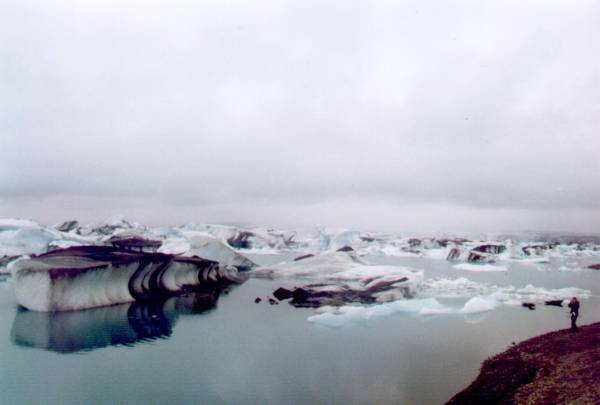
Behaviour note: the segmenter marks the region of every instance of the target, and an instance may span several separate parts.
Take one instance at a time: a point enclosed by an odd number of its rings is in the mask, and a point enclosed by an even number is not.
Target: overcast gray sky
[[[221,222],[284,227],[319,223],[360,229],[490,231],[526,229],[600,231],[600,1],[305,1],[54,1],[0,0],[0,217],[31,217],[50,224],[65,219],[99,220],[117,214],[146,223]]]

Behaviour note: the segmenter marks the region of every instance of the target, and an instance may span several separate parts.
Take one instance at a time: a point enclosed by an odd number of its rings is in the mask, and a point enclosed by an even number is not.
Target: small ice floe
[[[489,264],[480,264],[466,263],[462,263],[453,266],[453,268],[460,270],[470,271],[477,272],[494,272],[507,271],[508,269],[504,266],[495,265]]]
[[[491,294],[492,292],[496,291],[498,287],[490,284],[475,282],[464,277],[460,277],[456,279],[441,278],[429,279],[425,279],[420,286],[419,294],[427,296],[434,296],[438,298],[468,298],[479,295]]]
[[[319,313],[308,318],[309,322],[324,326],[336,328],[352,324],[358,324],[389,317],[398,314],[404,313],[419,316],[426,316],[448,314],[463,314],[467,315],[489,311],[493,310],[501,304],[489,297],[474,297],[465,303],[462,308],[453,308],[442,304],[434,298],[398,300],[393,302],[368,306],[344,306],[336,308],[334,307],[321,308]]]
[[[407,313],[417,315],[429,315],[451,313],[452,309],[440,303],[435,298],[428,298],[426,299],[414,299],[400,300],[388,303],[369,306],[353,306],[349,305],[336,308],[332,307],[328,307],[326,311],[322,308],[320,313],[308,318],[308,322],[330,327],[340,327],[349,324],[363,323],[372,320],[384,318],[401,313]]]
[[[574,287],[568,287],[557,289],[548,289],[541,287],[537,287],[530,284],[523,287],[516,287],[512,285],[500,286],[488,283],[482,283],[473,281],[463,277],[455,279],[440,278],[436,279],[425,279],[420,285],[417,295],[422,296],[441,298],[461,298],[488,297],[506,305],[521,305],[523,301],[538,303],[543,303],[550,300],[567,299],[571,297],[576,296],[586,299],[591,296],[591,291]]]
[[[472,298],[466,302],[460,312],[466,314],[490,311],[496,308],[500,305],[498,301],[490,297],[477,296]]]
[[[536,264],[549,263],[550,259],[547,257],[528,257],[524,258],[513,259],[511,260],[518,263],[531,264]]]

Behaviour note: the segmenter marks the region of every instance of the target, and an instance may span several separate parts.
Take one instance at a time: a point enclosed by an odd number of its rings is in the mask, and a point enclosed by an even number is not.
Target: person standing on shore
[[[571,322],[571,331],[575,332],[579,330],[576,324],[577,319],[579,314],[579,310],[580,304],[576,297],[573,297],[569,303],[568,306],[570,310]]]

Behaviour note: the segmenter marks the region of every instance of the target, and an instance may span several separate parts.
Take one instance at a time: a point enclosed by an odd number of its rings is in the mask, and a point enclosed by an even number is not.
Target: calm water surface
[[[534,311],[510,307],[468,317],[458,314],[422,317],[407,314],[334,329],[318,326],[305,321],[315,312],[309,309],[296,309],[285,303],[271,307],[264,299],[283,282],[264,280],[252,280],[219,296],[185,296],[150,305],[132,304],[50,315],[21,310],[17,307],[12,290],[12,279],[2,279],[0,286],[0,404],[100,404],[133,403],[155,404],[373,403],[440,404],[469,383],[477,374],[482,361],[517,341],[569,325],[566,308],[542,307]],[[594,296],[582,304],[582,324],[600,321],[600,271],[558,271],[565,260],[545,265],[512,264],[508,273],[471,273],[452,269],[446,261],[412,258],[370,257],[371,262],[402,264],[425,270],[426,277],[466,277],[474,281],[523,286],[530,283],[538,287],[557,288],[573,286],[592,290]],[[263,263],[279,261],[281,257],[265,256],[259,259]],[[583,264],[592,259],[568,259]],[[256,296],[264,297],[260,304],[253,303]]]

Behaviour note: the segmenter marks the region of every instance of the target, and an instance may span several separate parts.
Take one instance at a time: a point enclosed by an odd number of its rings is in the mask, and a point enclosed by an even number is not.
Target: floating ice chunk
[[[216,288],[244,280],[232,266],[221,267],[215,262],[198,258],[184,258],[161,254],[135,253],[102,246],[85,246],[50,252],[28,260],[22,260],[14,265],[15,293],[18,303],[31,310],[42,311],[68,311],[129,302],[135,300],[151,300],[176,294],[183,290],[204,287]]]
[[[530,284],[526,286],[516,290],[515,294],[519,299],[534,302],[542,302],[548,300],[562,299],[565,300],[575,296],[579,297],[581,299],[587,299],[591,297],[591,291],[574,287],[567,287],[559,289],[548,289],[537,287]]]
[[[81,235],[94,237],[99,240],[106,236],[110,236],[119,231],[126,229],[137,229],[138,232],[142,232],[147,229],[143,225],[129,222],[121,217],[114,217],[102,222],[94,223],[79,227],[78,231]]]
[[[578,264],[566,264],[568,265],[563,265],[557,268],[556,270],[562,272],[579,272],[588,270],[587,268],[582,266]],[[547,267],[538,267],[538,270],[548,272],[553,271],[552,269],[548,269]]]
[[[421,256],[419,253],[411,251],[404,250],[404,249],[397,246],[392,246],[388,245],[381,248],[378,253],[380,253],[386,256],[403,257],[416,257]]]
[[[534,286],[530,284],[520,288],[511,285],[503,286],[499,286],[488,283],[479,283],[462,277],[455,279],[426,279],[419,285],[418,294],[422,296],[429,296],[441,298],[466,298],[480,296],[485,296],[504,304],[512,305],[516,304],[519,305],[524,301],[539,303],[549,300],[567,299],[573,296],[577,296],[583,299],[588,299],[592,293],[588,290],[572,287],[568,287],[557,289],[548,289]]]
[[[357,320],[351,318],[347,315],[344,316],[331,313],[322,313],[324,314],[315,315],[308,318],[308,321],[314,323],[333,328],[341,327],[345,324],[350,323]]]
[[[301,237],[299,238],[296,230],[279,230],[259,228],[252,228],[248,229],[231,226],[208,224],[203,225],[193,224],[188,224],[181,228],[184,231],[191,231],[207,233],[225,242],[233,248],[245,252],[252,251],[252,253],[261,254],[275,254],[281,250],[296,249],[305,247],[305,240]]]
[[[507,271],[507,267],[489,264],[478,264],[466,263],[462,263],[453,266],[453,268],[460,270],[479,272],[490,272]]]
[[[403,266],[375,265],[369,265],[357,257],[354,253],[340,252],[329,252],[323,254],[306,258],[298,261],[272,266],[267,266],[255,271],[255,274],[273,277],[284,277],[307,278],[324,281],[338,280],[341,281],[363,281],[367,284],[376,281],[385,277],[392,277],[410,275],[416,275],[418,272]]]
[[[46,252],[51,241],[62,238],[59,232],[42,226],[32,221],[28,220],[2,219],[0,222],[0,257],[5,256],[18,256],[28,254],[36,254]]]
[[[429,315],[445,313],[451,313],[452,309],[443,305],[433,298],[425,299],[412,299],[400,300],[389,303],[380,304],[368,306],[342,306],[335,312],[330,311],[309,317],[307,321],[329,327],[340,327],[348,324],[365,322],[371,320],[385,318],[400,313],[409,313],[419,315]]]
[[[484,297],[478,296],[479,297],[474,297],[467,301],[464,306],[459,312],[467,314],[481,312],[490,311],[496,308],[499,304],[497,301],[488,297]]]
[[[423,272],[414,270],[406,267],[381,265],[369,265],[357,258],[354,252],[330,252],[287,263],[255,269],[251,275],[255,277],[272,278],[292,278],[304,281],[306,283],[302,288],[296,289],[291,304],[300,307],[317,307],[325,305],[341,305],[352,302],[368,303],[377,302],[389,302],[412,295],[423,278]]]
[[[440,298],[467,298],[482,294],[489,294],[497,287],[482,283],[476,282],[463,277],[455,279],[449,279],[445,278],[435,279],[427,279],[422,282],[421,285],[420,293],[429,296],[434,296]]]
[[[64,233],[52,228],[47,227],[30,220],[0,219],[0,258],[4,256],[18,256],[30,254],[39,254],[44,253],[50,249],[70,246],[94,244],[96,242],[96,238],[88,238],[72,233]]]
[[[525,263],[525,264],[529,263],[534,264],[545,263],[549,263],[550,261],[551,260],[547,257],[525,257],[527,258],[511,259],[514,261],[520,263]]]
[[[354,254],[341,252],[329,252],[296,261],[273,266],[268,266],[255,270],[253,274],[259,276],[271,277],[275,278],[282,277],[300,277],[325,279],[344,272],[350,270],[357,265],[366,265],[359,259]],[[346,276],[350,276],[349,272]]]
[[[442,260],[446,259],[450,251],[450,249],[430,249],[432,250],[427,250],[423,251],[423,255],[429,258]]]
[[[250,269],[254,267],[255,263],[230,247],[221,240],[208,233],[193,231],[185,231],[180,234],[188,241],[190,248],[183,254],[187,256],[198,256],[210,260],[216,261],[223,265],[229,265],[237,267],[239,269]],[[182,243],[180,241],[173,243]]]
[[[424,307],[419,311],[419,315],[425,316],[430,315],[437,315],[454,313],[456,311],[455,310],[449,307],[436,308],[432,307]]]
[[[338,310],[340,308],[333,306],[321,306],[323,307],[316,308],[315,311],[318,314],[323,314],[327,313],[334,314],[339,313]]]

